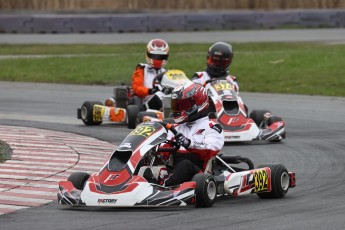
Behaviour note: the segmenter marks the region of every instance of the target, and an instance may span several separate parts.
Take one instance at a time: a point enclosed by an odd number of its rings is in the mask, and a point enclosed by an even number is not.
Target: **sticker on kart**
[[[137,135],[142,136],[146,138],[152,134],[155,130],[153,127],[149,126],[141,126],[132,131],[129,135]]]
[[[214,85],[214,89],[215,88],[217,92],[227,90],[234,90],[234,86],[230,83],[226,81],[218,81],[220,82],[216,82]]]
[[[169,80],[177,81],[182,82],[189,81],[189,80],[186,76],[184,72],[179,70],[169,70],[169,71],[165,73],[165,74]]]
[[[96,122],[102,121],[103,116],[105,112],[105,107],[101,105],[94,105],[93,112],[93,121]]]
[[[259,169],[261,170],[256,170],[254,173],[254,192],[267,192],[271,190],[270,185],[270,172],[268,173],[266,169]]]

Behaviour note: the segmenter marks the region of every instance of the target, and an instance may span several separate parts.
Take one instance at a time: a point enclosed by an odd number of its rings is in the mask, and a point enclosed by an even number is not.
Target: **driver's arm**
[[[132,86],[133,90],[137,96],[142,98],[149,95],[149,88],[144,87],[144,66],[143,66],[139,64],[134,72],[132,76]]]

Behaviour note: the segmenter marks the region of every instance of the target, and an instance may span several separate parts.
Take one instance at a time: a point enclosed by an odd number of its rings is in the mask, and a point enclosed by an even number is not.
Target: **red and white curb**
[[[0,164],[0,215],[16,211],[20,209],[39,206],[57,199],[58,182],[62,180],[66,180],[71,173],[77,171],[81,171],[91,173],[98,171],[108,157],[114,150],[116,146],[107,142],[98,140],[94,138],[68,133],[33,128],[10,126],[0,126],[0,139],[10,145],[13,150],[12,159]]]

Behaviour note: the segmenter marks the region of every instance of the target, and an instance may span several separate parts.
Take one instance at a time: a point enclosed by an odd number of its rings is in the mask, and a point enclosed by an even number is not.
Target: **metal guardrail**
[[[317,28],[320,27],[345,27],[345,10],[338,10],[290,10],[268,11],[226,11],[212,12],[180,13],[143,13],[121,14],[0,14],[0,33],[116,33],[139,32],[183,31],[223,30],[242,29],[281,28],[294,27],[292,28],[305,27]]]

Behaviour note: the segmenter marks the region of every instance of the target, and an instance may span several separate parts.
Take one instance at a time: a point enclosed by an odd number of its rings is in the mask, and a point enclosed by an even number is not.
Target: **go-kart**
[[[261,198],[281,198],[285,196],[290,188],[295,186],[295,173],[289,171],[281,164],[272,164],[262,165],[256,168],[250,159],[238,156],[217,155],[208,161],[202,173],[196,174],[192,180],[173,187],[167,187],[149,182],[144,176],[148,167],[157,179],[165,177],[170,173],[167,166],[171,160],[173,154],[167,159],[160,153],[175,152],[181,147],[175,142],[167,139],[167,134],[169,130],[176,135],[176,130],[172,124],[161,122],[145,122],[138,125],[122,142],[110,156],[100,171],[90,175],[83,172],[75,172],[69,176],[68,180],[59,182],[58,199],[59,204],[74,206],[101,206],[124,207],[151,206],[166,206],[175,205],[179,206],[194,205],[198,207],[211,207],[219,196],[238,196],[255,193]],[[173,147],[166,147],[166,143]]]
[[[164,117],[164,112],[162,109],[162,103],[170,103],[170,94],[173,88],[175,88],[178,84],[189,81],[184,72],[180,70],[175,70],[173,69],[156,76],[153,81],[153,87],[158,87],[160,90],[152,97],[144,103],[141,99],[134,95],[132,89],[129,87],[118,87],[114,88],[114,96],[106,100],[104,105],[101,101],[85,101],[80,108],[77,109],[77,118],[82,120],[85,125],[100,125],[103,121],[107,121],[117,123],[127,124],[127,127],[131,129],[135,128],[137,124],[142,122],[147,115],[153,119],[162,120]]]
[[[223,127],[225,142],[233,142],[257,140],[268,140],[272,142],[278,142],[285,138],[285,123],[281,117],[275,116],[268,110],[253,110],[248,116],[248,109],[235,89],[233,84],[225,79],[207,80],[203,85],[209,90],[210,104],[210,112],[209,117],[217,121]]]

